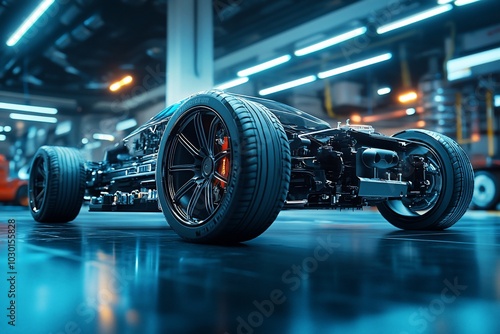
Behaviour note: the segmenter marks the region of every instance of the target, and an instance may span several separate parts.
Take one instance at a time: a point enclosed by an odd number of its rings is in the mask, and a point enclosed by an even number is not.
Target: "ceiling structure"
[[[437,6],[437,0],[348,1],[344,0],[213,0],[215,73],[214,78],[216,83],[236,78],[239,70],[283,54],[292,54],[291,60],[273,69],[252,75],[248,84],[255,93],[264,88],[385,53],[392,53],[391,60],[366,69],[342,74],[328,81],[347,81],[359,84],[365,92],[375,86],[415,87],[420,78],[431,71],[440,72],[447,55],[444,46],[446,38],[453,40],[466,33],[499,24],[500,1],[482,0],[463,7],[454,6],[453,10],[420,23],[385,34],[375,32],[380,25]],[[138,82],[147,82],[147,92],[158,91],[157,98],[164,100],[165,71],[168,51],[166,47],[166,20],[167,0],[57,0],[18,44],[12,47],[0,42],[0,98],[2,102],[34,104],[57,107],[61,115],[77,115],[96,114],[104,117],[120,112],[108,106],[119,97],[123,101],[137,93],[126,87],[117,94],[109,91],[109,84],[129,74]],[[35,0],[0,0],[0,41],[6,41],[12,33],[41,1]],[[363,37],[301,57],[292,56],[295,49],[361,26],[368,29]],[[301,93],[324,98],[324,83],[319,79],[313,84],[301,86]],[[0,125],[15,126],[6,111],[0,109]],[[145,98],[133,107],[138,111],[157,100]],[[268,97],[285,100],[286,91]],[[388,97],[379,104],[388,105],[394,102],[394,97]],[[456,45],[452,56],[458,56],[464,52]]]

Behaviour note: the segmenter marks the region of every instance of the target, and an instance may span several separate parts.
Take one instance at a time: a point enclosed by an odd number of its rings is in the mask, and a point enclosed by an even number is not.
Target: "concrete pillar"
[[[212,88],[214,67],[213,52],[213,20],[212,1],[202,0],[168,0],[167,5],[167,59],[166,100],[167,106],[183,98],[198,91]]]

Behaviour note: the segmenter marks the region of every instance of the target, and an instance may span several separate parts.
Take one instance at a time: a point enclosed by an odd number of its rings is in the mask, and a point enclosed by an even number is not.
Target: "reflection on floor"
[[[269,230],[257,239],[237,246],[227,247],[190,244],[182,241],[166,224],[161,214],[89,213],[84,209],[75,221],[67,225],[51,226],[35,223],[24,209],[0,206],[0,261],[2,269],[0,297],[1,326],[10,333],[331,333],[498,333],[500,326],[500,215],[496,213],[468,212],[464,218],[448,231],[415,233],[396,230],[375,211],[283,211]],[[7,325],[9,312],[7,254],[7,219],[15,219],[17,238],[15,299],[16,328]]]

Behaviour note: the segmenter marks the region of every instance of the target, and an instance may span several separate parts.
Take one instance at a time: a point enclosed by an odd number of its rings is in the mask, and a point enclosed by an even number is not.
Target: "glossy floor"
[[[468,212],[464,218],[448,231],[415,233],[396,230],[375,211],[327,211],[295,210],[283,211],[270,229],[257,239],[237,246],[227,247],[190,244],[182,241],[166,224],[161,214],[97,213],[82,212],[74,222],[59,227],[34,223],[26,210],[2,206],[0,210],[1,250],[0,333],[347,333],[500,333],[500,213]],[[16,241],[15,275],[9,274],[7,249],[7,219],[15,219]],[[15,327],[8,325],[10,301],[15,300]],[[15,289],[15,299],[7,295]]]

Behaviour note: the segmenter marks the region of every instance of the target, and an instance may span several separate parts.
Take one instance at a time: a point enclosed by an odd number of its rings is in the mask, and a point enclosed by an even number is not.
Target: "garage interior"
[[[500,300],[500,2],[491,0],[275,0],[0,0],[0,114],[0,257],[4,267],[1,282],[2,333],[21,333],[333,333],[499,333]],[[402,231],[387,223],[376,209],[352,210],[284,209],[269,229],[256,239],[235,245],[204,245],[185,242],[168,226],[162,213],[90,212],[86,202],[75,220],[66,224],[35,223],[26,204],[9,195],[26,183],[32,158],[41,145],[76,147],[87,161],[102,161],[106,151],[160,111],[189,95],[209,88],[275,100],[307,112],[331,124],[368,124],[387,136],[408,128],[433,130],[453,138],[467,152],[476,175],[472,205],[459,223],[445,231]],[[8,268],[10,221],[15,221],[16,241],[15,274]],[[10,301],[15,300],[15,326],[9,323]],[[15,275],[15,298],[7,298]],[[23,35],[14,34],[31,17]]]

